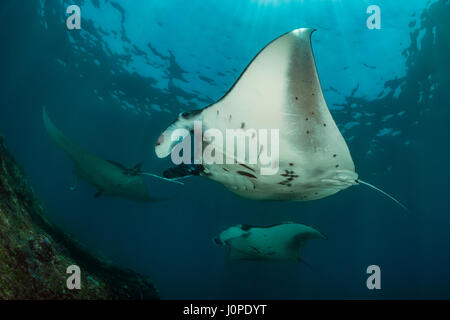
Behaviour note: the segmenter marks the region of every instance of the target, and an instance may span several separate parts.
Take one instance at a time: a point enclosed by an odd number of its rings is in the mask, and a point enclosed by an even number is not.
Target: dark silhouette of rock
[[[6,149],[2,138],[0,135],[0,299],[160,299],[157,291],[149,279],[130,270],[120,268],[90,253],[73,239],[51,223],[46,217],[43,206],[35,196],[33,191],[27,180],[23,171]],[[70,275],[65,272],[70,265],[78,265],[81,270],[81,290],[68,290],[66,284],[66,280]]]

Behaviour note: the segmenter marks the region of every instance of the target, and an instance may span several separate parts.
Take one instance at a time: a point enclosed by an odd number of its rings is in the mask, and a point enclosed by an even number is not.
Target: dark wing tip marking
[[[254,175],[250,173],[243,171],[237,171],[238,174],[244,176],[251,178],[257,179],[258,178]]]

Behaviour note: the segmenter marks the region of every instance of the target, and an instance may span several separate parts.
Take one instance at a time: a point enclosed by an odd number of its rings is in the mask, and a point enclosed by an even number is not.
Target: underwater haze
[[[0,30],[0,129],[10,150],[25,170],[38,196],[43,202],[52,221],[93,251],[120,265],[150,277],[164,299],[450,299],[450,212],[448,208],[450,91],[450,3],[446,0],[372,1],[350,0],[225,0],[221,1],[183,0],[55,0],[25,1],[1,0],[0,11],[3,26]],[[237,196],[218,183],[201,177],[189,177],[180,185],[145,176],[150,195],[167,200],[150,203],[141,203],[113,197],[93,197],[97,190],[82,181],[74,191],[73,162],[49,139],[42,121],[43,107],[61,131],[89,151],[105,159],[112,159],[131,167],[142,161],[144,171],[159,174],[172,165],[170,158],[160,159],[155,155],[155,144],[162,131],[183,111],[203,108],[221,98],[233,84],[254,56],[268,43],[286,32],[304,27],[317,29],[312,38],[312,45],[323,92],[331,113],[349,148],[358,173],[365,180],[392,194],[409,208],[409,213],[383,195],[365,186],[353,187],[326,198],[307,202],[269,202],[248,200]],[[302,255],[302,263],[274,263],[258,261],[229,261],[226,248],[217,246],[213,240],[220,232],[236,224],[269,225],[293,220],[315,228],[328,237],[309,242]],[[66,8],[74,4],[81,8],[81,30],[68,30]],[[379,265],[381,272],[381,290],[369,290],[366,285],[369,265]],[[381,29],[369,29],[366,24],[369,5],[378,5],[381,11]]]

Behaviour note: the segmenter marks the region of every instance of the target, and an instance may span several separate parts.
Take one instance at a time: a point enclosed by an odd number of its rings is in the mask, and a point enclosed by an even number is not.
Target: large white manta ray
[[[311,35],[314,29],[300,28],[285,34],[274,40],[258,53],[226,95],[215,103],[200,110],[182,113],[158,138],[155,149],[157,156],[161,158],[168,156],[177,143],[171,138],[174,130],[182,128],[192,132],[195,121],[202,121],[203,130],[213,128],[222,132],[224,136],[227,129],[254,129],[279,130],[279,151],[278,172],[273,175],[261,175],[261,164],[242,163],[230,164],[209,164],[203,161],[201,175],[221,183],[236,194],[250,199],[307,201],[327,197],[351,186],[361,183],[366,184],[385,194],[403,207],[399,202],[384,192],[358,179],[353,161],[345,141],[331,115],[322,92],[311,45]],[[226,154],[225,145],[215,144],[215,152]],[[203,137],[203,144],[207,145],[215,142]]]
[[[283,261],[301,261],[301,255],[306,242],[312,239],[319,238],[327,238],[314,228],[301,224],[290,222],[280,224],[269,226],[261,226],[259,227],[240,224],[229,228],[222,232],[213,240],[219,245],[227,245],[229,249],[229,258],[232,260],[260,260]]]

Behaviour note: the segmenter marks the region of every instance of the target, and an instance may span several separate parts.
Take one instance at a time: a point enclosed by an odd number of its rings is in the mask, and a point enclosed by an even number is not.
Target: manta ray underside
[[[327,239],[326,237],[314,228],[305,225],[292,222],[278,224],[269,226],[253,226],[240,224],[229,228],[220,233],[214,240],[218,245],[226,245],[229,249],[229,258],[232,260],[250,260],[289,261],[302,261],[301,256],[304,247],[309,240],[319,238]]]
[[[177,144],[171,139],[172,133],[177,129],[193,130],[195,121],[201,121],[204,131],[211,128],[218,130],[225,136],[227,129],[241,130],[279,130],[279,156],[271,165],[279,168],[275,174],[267,175],[261,174],[262,164],[238,161],[234,164],[201,162],[202,175],[222,184],[235,193],[246,198],[261,200],[283,200],[306,201],[327,197],[349,187],[360,183],[370,185],[358,179],[351,155],[344,139],[330,113],[322,92],[311,45],[311,35],[315,29],[301,28],[292,31],[281,36],[270,43],[253,59],[230,90],[220,100],[204,109],[181,113],[176,121],[169,126],[159,137],[155,149],[157,156],[161,158],[169,155]],[[236,158],[234,154],[228,154],[225,145],[203,135],[203,147],[208,147],[226,158]],[[258,158],[264,152],[270,152],[259,147]],[[269,141],[267,149],[273,150],[274,144]],[[249,134],[250,143],[258,136]],[[402,206],[397,200],[376,188]]]

